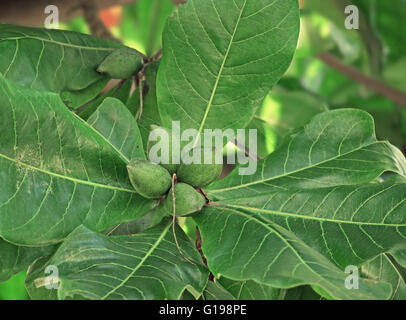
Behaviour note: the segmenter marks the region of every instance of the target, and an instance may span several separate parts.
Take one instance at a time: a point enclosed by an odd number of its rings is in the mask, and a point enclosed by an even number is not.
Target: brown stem
[[[324,62],[325,64],[338,71],[342,74],[372,90],[380,94],[402,106],[406,108],[406,94],[393,88],[382,82],[372,78],[364,74],[355,68],[344,64],[336,57],[329,53],[322,53],[317,55],[317,58]]]
[[[114,40],[114,38],[110,32],[107,28],[102,22],[99,17],[99,8],[95,0],[83,0],[78,6],[83,10],[83,14],[84,18],[88,25],[92,34],[96,36],[112,40]]]
[[[138,78],[139,96],[140,101],[139,110],[139,115],[138,120],[141,120],[142,115],[143,111],[143,81],[142,76],[139,76]],[[175,176],[176,178],[176,175]]]
[[[201,247],[202,245],[202,241],[200,231],[197,226],[196,229],[196,247],[199,252],[204,263],[206,267],[208,267],[207,262],[207,260],[203,252]],[[210,271],[209,278],[210,281],[214,281],[215,280],[214,276]]]
[[[250,150],[249,149],[249,148],[244,145],[240,143],[239,143],[237,139],[234,139],[232,142],[240,149],[245,152],[245,154],[254,160],[258,161],[260,160],[259,156]]]

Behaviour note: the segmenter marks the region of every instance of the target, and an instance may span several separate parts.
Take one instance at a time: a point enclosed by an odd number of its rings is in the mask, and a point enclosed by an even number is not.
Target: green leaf
[[[99,94],[96,98],[82,106],[75,111],[81,118],[87,121],[90,116],[91,116],[107,97],[113,97],[119,100],[124,103],[126,103],[129,97],[131,89],[132,83],[132,79],[127,79],[123,84],[119,83],[107,92],[103,94]]]
[[[0,283],[6,281],[16,274],[26,270],[30,264],[40,257],[44,256],[48,256],[55,250],[55,246],[41,247],[31,247],[17,246],[5,241],[0,238]]]
[[[402,248],[394,248],[390,253],[399,265],[403,267],[404,268],[406,268],[406,251],[405,247],[400,247]]]
[[[406,286],[404,278],[404,270],[403,274],[390,258],[387,254],[382,254],[370,261],[364,264],[361,269],[362,273],[369,278],[379,281],[389,282],[392,286],[393,291],[391,299],[398,300],[406,300]]]
[[[64,92],[61,94],[61,98],[70,108],[75,109],[79,108],[82,105],[96,98],[107,84],[109,80],[107,77],[99,80],[93,84],[86,88],[78,91]]]
[[[45,286],[37,287],[34,282],[35,279],[46,276],[56,276],[56,274],[46,273],[45,268],[49,260],[49,257],[44,257],[38,259],[32,264],[30,266],[27,273],[25,281],[25,286],[27,290],[29,297],[33,300],[58,300],[57,294],[57,289],[46,288]]]
[[[286,294],[285,295],[284,300],[321,300],[322,298],[313,290],[311,286],[300,286],[290,289],[286,290]]]
[[[303,126],[311,120],[317,114],[328,110],[325,103],[318,98],[308,93],[301,91],[287,91],[283,90],[279,87],[275,87],[272,91],[265,99],[263,104],[247,128],[258,130],[258,155],[262,158],[274,151],[276,147],[280,145],[288,132]]]
[[[395,176],[382,183],[377,183],[354,186],[339,186],[328,188],[317,188],[300,191],[294,190],[264,192],[255,196],[250,196],[226,199],[221,201],[225,206],[236,209],[236,214],[249,212],[248,217],[268,223],[275,223],[290,231],[330,259],[339,266],[344,267],[351,264],[359,265],[381,253],[386,252],[398,245],[404,245],[406,237],[406,219],[401,213],[406,209],[406,178]]]
[[[119,99],[107,97],[88,120],[88,123],[103,135],[125,158],[126,162],[130,162],[131,159],[136,158],[145,158],[145,155],[141,139],[141,135],[136,121],[125,105]]]
[[[235,300],[235,299],[232,294],[225,289],[219,282],[216,282],[208,281],[207,285],[203,293],[202,299],[207,300]]]
[[[158,202],[144,199],[135,193],[129,181],[126,166],[126,157],[101,134],[81,119],[68,111],[60,99],[56,94],[41,92],[21,87],[0,77],[0,134],[2,141],[0,148],[0,229],[0,236],[6,240],[15,244],[40,246],[52,244],[60,241],[79,225],[83,224],[96,231],[102,231],[113,225],[132,220],[149,212]]]
[[[240,176],[237,169],[224,179],[216,182],[207,189],[212,199],[238,198],[238,194],[243,197],[266,192],[289,190],[324,188],[334,187],[340,185],[349,185],[367,183],[378,177],[385,171],[391,171],[406,176],[406,160],[399,150],[387,142],[376,141],[373,118],[366,112],[354,109],[340,109],[319,114],[300,130],[291,133],[277,151],[257,163],[257,171],[252,175]]]
[[[93,232],[82,226],[78,228],[71,234],[67,238],[47,264],[57,266],[59,273],[58,299],[64,299],[78,295],[88,299],[179,299],[186,288],[198,297],[202,292],[208,279],[208,271],[200,261],[200,255],[184,233],[177,227],[176,233],[182,252],[196,263],[192,264],[183,258],[178,251],[171,230],[171,224],[167,222],[144,233],[131,236],[119,236],[107,237]],[[43,284],[45,279],[41,276],[30,280],[40,288]]]
[[[172,119],[181,121],[181,130],[191,128],[198,129],[200,134],[205,129],[243,128],[249,123],[255,112],[270,89],[283,75],[290,63],[295,50],[299,31],[299,13],[297,0],[237,0],[231,2],[227,0],[199,1],[191,0],[184,5],[179,6],[172,17],[168,19],[163,36],[163,56],[157,79],[157,93],[159,109],[165,127],[170,127]]]
[[[209,187],[208,194],[213,204],[194,218],[202,234],[203,250],[210,269],[214,274],[237,280],[252,280],[276,287],[286,288],[306,284],[312,285],[334,298],[361,298],[365,293],[374,296],[387,296],[388,290],[384,284],[378,284],[378,289],[346,290],[341,282],[345,275],[337,266],[343,269],[349,265],[360,265],[382,253],[405,244],[406,234],[406,220],[402,213],[406,207],[406,179],[399,175],[393,175],[384,182],[376,179],[385,171],[393,171],[404,175],[406,166],[403,154],[389,143],[376,141],[372,118],[363,111],[346,109],[319,114],[301,130],[292,133],[280,148],[258,164],[257,173],[251,176],[238,176],[238,170]]]
[[[363,111],[346,109],[329,112],[318,115],[302,130],[292,135],[281,148],[259,163],[257,173],[251,176],[238,176],[238,172],[234,172],[227,178],[212,185],[208,193],[210,199],[219,199],[219,205],[233,208],[233,212],[244,215],[248,212],[248,218],[267,223],[275,223],[293,233],[342,268],[351,264],[359,265],[380,254],[405,243],[406,220],[400,214],[406,206],[406,178],[395,175],[383,182],[369,183],[388,170],[404,174],[406,168],[405,161],[399,150],[387,143],[377,142],[374,136],[372,119]]]
[[[285,290],[283,290],[262,284],[256,282],[251,280],[241,281],[234,281],[223,277],[219,279],[219,281],[225,289],[229,292],[238,300],[280,300],[284,296]]]
[[[391,294],[391,288],[389,284],[364,279],[360,279],[359,290],[347,290],[345,284],[346,274],[316,250],[309,246],[287,229],[272,222],[264,222],[259,215],[254,215],[228,208],[219,208],[209,207],[194,218],[199,226],[202,238],[202,249],[207,259],[208,267],[216,278],[223,276],[237,281],[252,280],[262,284],[280,288],[289,288],[306,284],[311,284],[321,287],[336,299],[388,299]]]
[[[158,206],[145,215],[135,220],[123,223],[108,229],[103,234],[110,235],[130,235],[143,232],[159,224],[164,218],[168,216],[167,212],[164,209],[162,205]]]
[[[36,89],[66,94],[67,99],[77,91],[81,91],[82,97],[76,96],[73,107],[77,106],[90,100],[88,95],[95,97],[95,83],[103,83],[105,76],[96,72],[97,67],[107,55],[117,48],[123,48],[121,44],[108,40],[102,39],[87,35],[67,31],[40,29],[9,25],[0,25],[0,49],[2,53],[0,59],[0,71],[6,78],[24,86]],[[89,94],[85,89],[91,90]]]

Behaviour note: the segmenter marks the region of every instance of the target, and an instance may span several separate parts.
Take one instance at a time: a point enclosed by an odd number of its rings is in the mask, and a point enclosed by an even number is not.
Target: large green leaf
[[[207,189],[212,199],[238,198],[238,194],[243,197],[276,191],[322,188],[334,187],[338,185],[349,185],[367,183],[378,177],[385,171],[393,171],[406,177],[406,160],[399,150],[387,142],[376,141],[373,118],[366,112],[354,109],[344,109],[325,112],[317,115],[305,127],[290,134],[280,148],[266,158],[257,163],[257,171],[252,175],[240,176],[237,168],[227,178],[217,181]]]
[[[236,280],[251,280],[277,287],[285,288],[305,284],[316,286],[329,297],[340,298],[360,298],[363,293],[343,289],[344,274],[337,266],[343,269],[349,265],[360,265],[382,253],[406,244],[406,218],[402,214],[406,207],[406,179],[400,175],[394,175],[383,182],[377,179],[384,171],[392,171],[405,175],[405,160],[401,152],[388,143],[375,141],[372,118],[363,111],[346,109],[319,114],[301,130],[292,133],[279,149],[258,164],[257,173],[251,176],[238,176],[238,171],[209,187],[208,194],[213,204],[195,218],[202,234],[203,248],[211,272]],[[387,295],[388,291],[372,290],[370,296]]]
[[[167,220],[165,223],[144,233],[131,236],[119,236],[107,237],[91,231],[82,226],[75,230],[65,241],[47,264],[57,266],[59,279],[58,298],[63,299],[79,295],[89,299],[179,299],[186,288],[197,297],[201,294],[207,282],[208,272],[202,263],[199,254],[185,234],[177,226],[176,231],[178,241],[184,254],[196,263],[192,264],[179,254],[172,233],[171,225]],[[37,272],[38,278],[28,275],[32,282],[29,286],[34,285],[39,288],[44,286],[44,273]]]
[[[119,43],[82,34],[67,31],[40,29],[9,25],[0,25],[0,71],[6,78],[26,87],[66,94],[66,99],[71,100],[73,94],[75,98],[74,107],[89,100],[98,93],[97,89],[103,86],[103,82],[106,76],[99,74],[95,70],[105,57],[115,49],[124,46]],[[81,97],[74,95],[78,90]]]
[[[300,191],[294,190],[264,192],[255,196],[250,196],[224,200],[220,201],[226,206],[235,209],[236,214],[244,214],[249,213],[246,219],[268,223],[275,223],[293,233],[341,267],[344,267],[351,264],[358,265],[380,254],[398,246],[406,245],[406,217],[402,214],[406,207],[406,179],[402,177],[393,177],[382,183],[377,183],[354,186],[339,186],[328,188],[317,188]]]
[[[57,294],[57,290],[51,289],[44,286],[36,287],[34,280],[40,277],[49,276],[57,276],[51,273],[56,270],[49,270],[52,272],[45,272],[45,269],[49,260],[49,257],[43,257],[38,259],[33,263],[29,267],[25,280],[25,286],[27,290],[28,294],[32,300],[58,300]],[[47,283],[52,284],[52,280]]]
[[[209,269],[217,278],[223,276],[235,280],[252,280],[265,285],[282,288],[289,288],[305,284],[315,285],[322,288],[330,295],[336,299],[388,299],[392,293],[390,284],[361,279],[358,290],[348,290],[345,286],[346,274],[320,253],[306,244],[292,232],[272,222],[265,222],[258,216],[229,208],[218,208],[210,207],[195,217],[202,236],[202,248],[207,260]]]
[[[88,120],[88,123],[103,135],[125,158],[126,162],[130,162],[134,158],[145,158],[144,150],[140,132],[136,121],[125,105],[119,100],[115,98],[107,97]]]
[[[132,84],[132,79],[126,79],[123,84],[120,82],[115,86],[108,91],[102,94],[99,94],[96,98],[77,109],[75,113],[79,115],[82,119],[87,120],[97,109],[103,102],[107,97],[113,97],[119,100],[125,104],[129,98],[130,93]]]
[[[372,279],[383,281],[387,282],[391,284],[393,289],[392,299],[397,300],[406,300],[406,286],[404,278],[404,275],[389,257],[387,254],[382,254],[362,266],[361,270],[364,275]]]
[[[30,264],[40,257],[44,256],[48,256],[55,250],[55,246],[39,247],[30,247],[16,246],[1,239],[0,240],[0,282],[6,281],[14,275],[18,273],[26,270]]]
[[[0,76],[0,135],[2,139],[0,146],[0,229],[0,236],[13,243],[24,245],[47,245],[60,241],[75,228],[82,223],[94,230],[101,231],[113,225],[137,218],[148,212],[156,205],[155,201],[146,200],[135,193],[129,181],[126,166],[126,156],[97,131],[81,119],[69,112],[57,95],[21,87]]]
[[[243,281],[235,281],[225,278],[221,278],[219,281],[225,289],[229,292],[238,300],[279,300],[284,297],[285,290],[280,289],[257,283],[251,280]]]
[[[396,261],[399,265],[406,269],[406,245],[405,247],[395,248],[390,252],[391,255]]]
[[[198,129],[200,134],[205,129],[243,128],[247,125],[269,90],[280,78],[290,64],[296,45],[299,29],[299,13],[297,0],[220,0],[207,1],[189,0],[187,4],[179,6],[172,17],[168,19],[163,36],[163,56],[157,79],[157,94],[160,113],[165,126],[170,126],[172,120],[181,120],[181,129],[193,128]]]

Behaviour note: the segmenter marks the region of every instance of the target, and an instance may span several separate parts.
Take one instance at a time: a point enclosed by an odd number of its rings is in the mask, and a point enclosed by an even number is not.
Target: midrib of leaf
[[[269,226],[260,220],[253,217],[237,210],[235,210],[228,208],[223,208],[226,210],[230,211],[239,215],[242,216],[247,219],[255,222],[259,224],[269,231],[269,232],[274,233],[277,237],[281,239],[284,244],[290,249],[304,266],[305,266],[323,282],[329,283],[332,287],[336,288],[339,291],[341,291],[335,284],[322,277],[322,276],[310,267],[302,258],[295,248],[275,229],[270,228]],[[264,283],[263,283],[257,280],[254,280],[261,284],[266,285],[268,284]],[[314,283],[317,285],[320,283]]]
[[[312,220],[322,222],[330,222],[340,224],[350,224],[359,226],[363,226],[365,225],[369,226],[402,227],[406,227],[406,224],[388,224],[375,222],[361,222],[346,220],[340,220],[328,218],[323,218],[312,216],[308,216],[292,213],[284,212],[273,210],[262,209],[239,205],[223,204],[220,203],[219,205],[223,205],[227,207],[249,211],[255,212],[262,213],[277,215],[285,217],[289,217],[303,219]]]
[[[222,75],[223,70],[232,46],[239,24],[247,2],[249,0],[245,0],[240,12],[240,14],[237,21],[232,35],[226,52],[220,68],[217,77],[207,106],[205,112],[203,119],[194,143],[194,146],[196,146],[198,139],[202,132],[207,119],[208,114],[211,108],[220,79]],[[214,2],[213,5],[214,7]]]
[[[126,278],[122,280],[122,282],[107,293],[102,297],[99,299],[103,300],[107,298],[110,295],[115,292],[127,282],[135,273],[145,262],[155,250],[161,242],[166,235],[168,231],[172,224],[168,224],[165,228],[162,233],[150,249],[146,252],[144,256],[138,264]]]
[[[71,181],[76,183],[88,185],[95,187],[108,189],[117,191],[121,191],[126,192],[135,193],[135,190],[126,189],[112,186],[95,183],[90,181],[82,180],[75,178],[63,175],[33,166],[9,157],[3,154],[0,154],[0,157],[12,162],[19,166],[23,166],[29,169],[59,178]]]
[[[0,40],[0,42],[4,41],[15,40],[32,39],[50,43],[66,47],[70,47],[79,49],[88,50],[112,51],[116,50],[116,48],[109,48],[97,47],[85,46],[77,45],[70,43],[66,43],[49,39],[39,37],[31,36],[26,36],[22,37],[16,37],[6,38],[2,40]]]
[[[340,154],[317,163],[312,163],[309,165],[299,169],[291,171],[275,176],[271,177],[267,179],[262,179],[247,183],[225,188],[208,190],[211,193],[213,193],[233,190],[250,186],[281,178],[312,168],[337,159],[341,157],[363,149],[372,145],[377,144],[384,144],[387,146],[386,142],[375,141],[375,142],[365,145],[359,147],[348,152]],[[264,167],[267,159],[264,159]],[[402,176],[406,176],[402,174]]]
[[[76,114],[72,112],[73,115],[79,120],[83,123],[94,132],[99,136],[109,145],[115,150],[126,163],[128,163],[131,161],[115,146],[102,134],[91,125],[88,123],[83,119]]]

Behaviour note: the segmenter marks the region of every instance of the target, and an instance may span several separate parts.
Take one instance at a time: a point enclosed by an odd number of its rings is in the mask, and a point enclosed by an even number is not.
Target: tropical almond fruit
[[[106,57],[103,61],[98,67],[96,72],[108,74],[112,79],[125,79],[129,78],[140,71],[143,65],[143,59],[141,53],[133,49],[127,48],[121,48],[114,51]]]
[[[207,164],[203,163],[203,158],[200,165],[195,163],[187,164],[182,163],[179,167],[177,171],[177,177],[179,181],[186,183],[194,187],[198,188],[206,186],[215,180],[219,177],[222,171],[223,165],[215,163],[215,153],[214,149],[209,150],[202,148],[201,154],[208,153],[212,160],[212,164]]]
[[[131,183],[136,191],[142,196],[146,198],[152,198],[152,199],[161,197],[166,194],[171,186],[172,182],[171,176],[167,170],[161,166],[153,163],[147,160],[141,159],[133,159],[127,166],[129,176]]]
[[[187,184],[183,183],[177,183],[174,187],[176,216],[186,216],[198,212],[202,209],[206,202],[205,197],[191,186]],[[173,214],[173,205],[172,188],[164,202],[164,207],[168,213]]]

